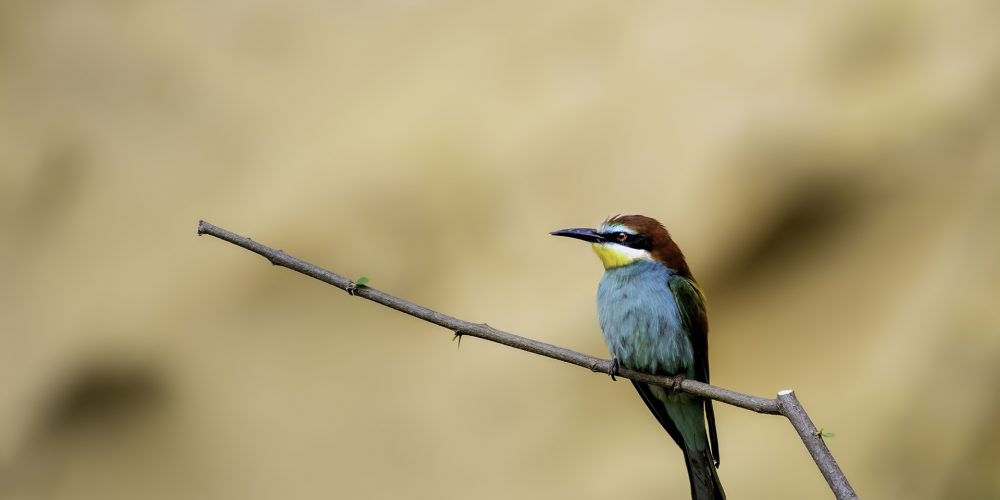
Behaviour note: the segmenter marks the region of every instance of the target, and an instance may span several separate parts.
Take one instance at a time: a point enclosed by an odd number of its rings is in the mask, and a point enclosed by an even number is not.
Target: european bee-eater
[[[640,215],[619,215],[608,219],[596,229],[578,228],[553,231],[552,235],[574,238],[589,242],[606,269],[597,290],[597,310],[603,337],[613,357],[614,364],[643,372],[673,376],[681,375],[688,379],[709,383],[709,367],[705,299],[692,275],[681,251],[662,224],[651,218]],[[691,495],[694,500],[716,500],[726,498],[716,471],[719,462],[718,445],[713,408],[710,400],[653,385],[633,382],[643,401],[683,452],[690,483]]]

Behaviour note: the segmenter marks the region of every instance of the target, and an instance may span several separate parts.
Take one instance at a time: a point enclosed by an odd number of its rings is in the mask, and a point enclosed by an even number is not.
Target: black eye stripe
[[[651,250],[651,243],[648,238],[642,235],[633,235],[635,236],[625,243],[630,247],[647,251]]]
[[[651,249],[651,242],[647,237],[641,234],[631,234],[617,231],[615,232],[611,232],[601,233],[602,238],[607,241],[614,242],[632,248],[650,251]],[[624,234],[626,239],[620,241],[619,237]]]

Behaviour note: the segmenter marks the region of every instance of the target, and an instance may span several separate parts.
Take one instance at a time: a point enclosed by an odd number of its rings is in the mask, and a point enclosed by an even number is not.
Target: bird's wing
[[[670,277],[668,284],[676,302],[684,329],[688,332],[691,343],[693,347],[695,379],[709,384],[708,329],[707,315],[704,296],[695,282],[691,279],[675,274]],[[718,440],[716,429],[714,412],[711,400],[705,399],[705,409],[711,446],[717,466],[719,462]]]
[[[694,350],[694,365],[695,379],[707,383],[709,382],[708,352],[707,333],[708,327],[704,296],[696,284],[691,280],[679,275],[672,275],[669,279],[668,284],[677,305],[682,325],[688,334]]]

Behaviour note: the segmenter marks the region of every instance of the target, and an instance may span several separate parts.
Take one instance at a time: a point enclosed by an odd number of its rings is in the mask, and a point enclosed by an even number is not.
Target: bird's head
[[[607,270],[627,265],[640,260],[645,260],[658,262],[683,276],[691,278],[691,274],[681,251],[662,224],[653,218],[640,215],[617,215],[606,220],[597,228],[576,228],[551,231],[552,235],[569,237],[589,242]]]

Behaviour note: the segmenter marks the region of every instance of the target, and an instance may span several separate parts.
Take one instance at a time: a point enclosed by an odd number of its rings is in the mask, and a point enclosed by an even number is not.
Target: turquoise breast
[[[597,295],[598,316],[604,339],[611,353],[625,367],[647,372],[672,375],[680,374],[693,379],[693,351],[689,336],[682,325],[677,303],[668,286],[668,280],[674,272],[658,262],[639,260],[627,265],[607,270],[600,282]]]

